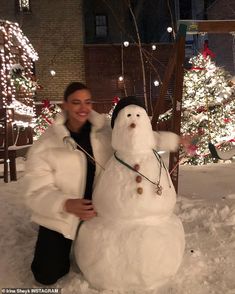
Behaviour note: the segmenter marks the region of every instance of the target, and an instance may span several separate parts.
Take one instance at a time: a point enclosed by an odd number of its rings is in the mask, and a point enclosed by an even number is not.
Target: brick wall
[[[93,97],[96,102],[94,107],[100,112],[107,112],[110,110],[114,96],[125,97],[124,85],[123,82],[119,82],[118,79],[122,72],[121,67],[121,48],[120,44],[113,44],[111,45],[85,45],[85,52],[86,78],[87,84],[91,89],[93,93]],[[165,69],[172,51],[172,44],[161,44],[157,44],[157,50],[153,52],[150,45],[144,45],[143,48],[149,58],[145,58],[145,66],[148,102],[151,102],[154,108],[158,96],[160,87],[155,87],[153,83],[156,80],[162,79],[165,72]],[[133,45],[130,46],[124,49],[123,59],[124,67],[124,74],[127,93],[129,95],[135,95],[140,98],[144,99],[143,90],[143,86],[142,71],[138,47]],[[171,83],[166,99],[170,100],[170,95],[172,95],[173,87]],[[150,66],[149,61],[154,64],[156,71]],[[150,109],[151,114],[151,106]]]
[[[227,33],[228,34],[209,34],[209,41],[210,47],[216,54],[216,64],[223,67],[233,75],[235,75],[235,61],[233,55],[233,51],[235,55],[235,49],[233,43],[233,38],[235,38],[231,34]],[[211,20],[235,20],[235,0],[217,0],[211,6],[208,10],[208,18]]]
[[[17,14],[15,11],[15,0],[0,0],[0,18],[18,22],[25,35],[27,36],[39,55],[39,59],[36,63],[36,75],[43,89],[37,92],[37,100],[39,100],[47,98],[51,100],[62,100],[64,89],[69,82],[77,80],[81,81],[85,81],[84,66],[83,30],[82,7],[82,0],[31,0],[31,8],[32,12],[29,14]],[[50,73],[50,69],[56,70],[56,74],[53,78]]]

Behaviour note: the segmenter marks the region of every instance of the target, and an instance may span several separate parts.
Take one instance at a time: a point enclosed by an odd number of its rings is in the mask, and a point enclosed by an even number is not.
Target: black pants
[[[70,253],[72,242],[72,240],[66,239],[63,235],[59,233],[41,226],[40,226],[37,240],[36,245],[34,257],[31,267],[33,273],[36,281],[40,283],[45,285],[49,285],[53,284],[60,278],[69,272],[70,266]]]

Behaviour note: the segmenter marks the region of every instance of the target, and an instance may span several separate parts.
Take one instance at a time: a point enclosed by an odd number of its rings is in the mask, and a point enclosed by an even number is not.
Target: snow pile
[[[176,212],[183,222],[186,236],[186,247],[183,262],[175,278],[161,290],[148,292],[152,294],[235,294],[235,281],[234,277],[235,269],[235,185],[234,177],[235,173],[235,163],[227,164],[220,163],[206,166],[180,166],[180,173],[179,197],[177,203]],[[1,235],[0,242],[0,287],[34,287],[34,281],[30,271],[30,266],[37,233],[37,225],[30,223],[30,214],[24,206],[22,198],[21,180],[23,172],[18,172],[19,181],[5,184],[1,180],[0,187],[1,191],[0,202],[1,207],[0,226]],[[111,294],[116,292],[104,291],[100,292],[91,288],[79,273],[77,268],[73,262],[69,274],[58,282],[54,287],[63,288],[63,293],[70,294]],[[23,162],[17,165],[22,169]],[[130,294],[137,294],[137,292],[131,292]]]

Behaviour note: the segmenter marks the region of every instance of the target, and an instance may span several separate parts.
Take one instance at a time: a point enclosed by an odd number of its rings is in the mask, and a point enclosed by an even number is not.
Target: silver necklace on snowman
[[[132,167],[132,166],[125,162],[117,156],[116,152],[115,151],[114,156],[116,159],[118,161],[125,166],[133,171],[137,173],[151,183],[156,187],[156,194],[160,196],[162,195],[163,188],[161,184],[160,183],[161,179],[162,165],[166,171],[166,169],[165,165],[160,155],[153,149],[153,152],[159,163],[160,167],[158,180],[159,181],[155,182],[151,180],[146,176],[141,173],[136,169]],[[169,176],[167,172],[169,184],[169,187],[171,187],[169,179]]]

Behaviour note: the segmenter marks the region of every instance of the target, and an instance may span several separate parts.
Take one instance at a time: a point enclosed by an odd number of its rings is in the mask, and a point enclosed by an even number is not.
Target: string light
[[[129,41],[124,41],[123,44],[126,48],[127,47],[129,46]]]
[[[119,76],[118,80],[121,82],[125,79],[124,78],[123,76]]]
[[[159,81],[157,80],[154,81],[154,86],[157,86],[155,87],[159,86]]]
[[[16,126],[25,128],[30,127],[34,127],[34,124],[32,122],[28,122],[20,120],[14,120],[13,125],[17,125]]]
[[[50,72],[51,76],[55,76],[56,75],[56,71],[52,69],[51,71],[50,69]]]
[[[23,33],[18,24],[8,21],[0,21],[0,32],[3,41],[0,47],[0,78],[2,102],[3,108],[13,108],[15,113],[25,115],[31,117],[35,117],[35,107],[33,98],[38,84],[32,79],[33,73],[33,62],[38,60],[38,54],[30,43],[28,39]],[[20,63],[16,64],[16,60],[19,60],[19,53],[16,54],[16,49],[20,54]],[[7,112],[7,121],[12,121],[11,117]],[[14,121],[14,123],[22,125],[21,121]],[[16,100],[20,98],[20,101]]]
[[[171,33],[173,31],[172,27],[168,27],[167,30],[168,33]]]
[[[34,109],[33,107],[29,106],[26,105],[16,100],[15,100],[7,107],[12,108],[14,108],[14,112],[18,114],[25,115],[33,117],[35,116]]]
[[[157,46],[153,44],[152,46],[152,50],[155,51],[157,47],[155,47]]]

